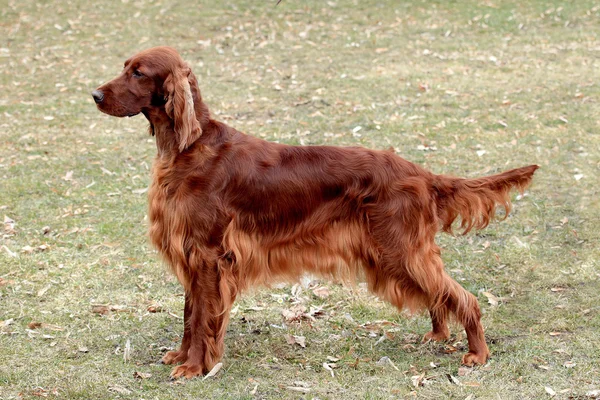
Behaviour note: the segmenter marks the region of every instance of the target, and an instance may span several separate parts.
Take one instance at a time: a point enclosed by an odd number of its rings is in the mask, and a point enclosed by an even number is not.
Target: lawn
[[[0,9],[0,253],[0,399],[393,399],[600,399],[600,190],[600,2],[588,0],[388,1],[357,0],[307,1],[199,1],[127,0],[101,2],[6,0]],[[157,363],[164,352],[177,347],[183,332],[183,291],[147,241],[147,189],[156,148],[143,116],[119,120],[98,112],[89,93],[121,71],[123,61],[140,49],[166,44],[177,48],[198,77],[203,96],[215,117],[251,135],[290,144],[358,145],[380,149],[392,148],[400,155],[437,173],[474,177],[535,163],[541,166],[525,196],[515,195],[512,216],[468,236],[438,235],[446,270],[479,300],[492,357],[487,365],[468,369],[459,365],[467,344],[464,331],[453,325],[451,339],[444,343],[420,343],[431,324],[427,315],[401,313],[366,292],[363,285],[349,287],[308,277],[299,284],[257,289],[236,301],[227,334],[223,368],[212,378],[169,381],[170,367]]]

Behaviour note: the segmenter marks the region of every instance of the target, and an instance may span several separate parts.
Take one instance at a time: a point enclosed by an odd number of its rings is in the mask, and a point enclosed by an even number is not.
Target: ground
[[[108,2],[7,0],[0,10],[0,218],[0,398],[131,399],[298,399],[481,399],[600,398],[599,222],[600,118],[600,5],[595,1],[508,0],[468,1],[290,1],[209,1],[117,0]],[[351,288],[309,278],[300,284],[252,291],[236,303],[227,335],[222,369],[212,378],[169,381],[170,367],[156,363],[164,352],[177,346],[182,334],[183,290],[162,264],[147,240],[146,192],[155,146],[142,116],[121,120],[98,113],[89,92],[120,72],[124,60],[141,49],[157,45],[176,46],[198,76],[203,95],[215,117],[247,133],[274,141],[300,145],[321,144],[354,145],[393,150],[437,173],[474,177],[534,163],[541,166],[525,196],[514,195],[514,208],[510,218],[467,236],[438,236],[448,272],[479,299],[492,358],[484,367],[459,367],[466,344],[464,332],[454,325],[449,342],[421,344],[420,338],[431,327],[427,315],[401,313],[368,294],[361,285]]]

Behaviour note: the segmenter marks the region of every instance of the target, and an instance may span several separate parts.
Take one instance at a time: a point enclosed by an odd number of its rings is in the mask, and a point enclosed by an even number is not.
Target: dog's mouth
[[[137,115],[141,112],[134,112],[122,110],[116,109],[118,110],[104,108],[102,104],[97,104],[97,109],[103,113],[104,113],[111,116],[118,117],[125,117],[129,118]]]

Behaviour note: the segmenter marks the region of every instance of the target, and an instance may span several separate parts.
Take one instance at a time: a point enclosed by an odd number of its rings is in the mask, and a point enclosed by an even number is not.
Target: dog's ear
[[[174,122],[174,127],[179,151],[182,152],[190,146],[201,136],[202,132],[200,124],[196,118],[193,97],[188,77],[192,71],[186,66],[185,68],[179,68],[171,73],[164,82],[165,95],[167,99],[165,106],[166,113]]]

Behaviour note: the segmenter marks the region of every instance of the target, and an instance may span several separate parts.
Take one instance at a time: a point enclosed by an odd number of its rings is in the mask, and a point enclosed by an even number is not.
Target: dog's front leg
[[[186,329],[189,329],[189,343],[187,353],[187,358],[183,364],[174,368],[171,374],[172,378],[184,377],[189,378],[208,373],[222,358],[224,350],[224,336],[233,299],[229,291],[223,297],[223,291],[227,285],[223,280],[216,262],[210,266],[206,265],[191,283],[188,295],[189,299],[189,323],[186,322]],[[185,333],[182,345],[182,350],[185,342]]]
[[[161,362],[164,364],[178,364],[183,363],[187,361],[188,353],[190,347],[191,337],[190,327],[191,305],[191,299],[190,295],[186,292],[185,296],[184,315],[184,332],[180,348],[178,351],[169,351],[162,357]]]

